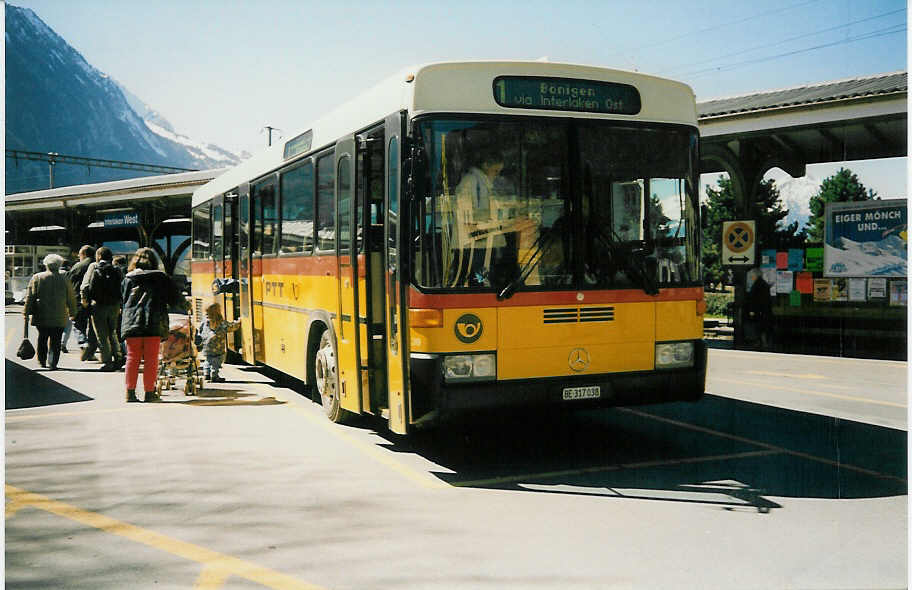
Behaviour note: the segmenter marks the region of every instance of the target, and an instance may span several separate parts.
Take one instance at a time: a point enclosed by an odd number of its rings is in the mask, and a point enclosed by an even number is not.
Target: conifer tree
[[[837,173],[823,180],[817,194],[811,197],[809,205],[811,214],[807,224],[808,239],[812,242],[824,242],[825,207],[826,203],[835,202],[849,202],[871,200],[877,198],[876,192],[871,189],[866,189],[862,183],[858,180],[857,176],[848,169],[841,167]]]

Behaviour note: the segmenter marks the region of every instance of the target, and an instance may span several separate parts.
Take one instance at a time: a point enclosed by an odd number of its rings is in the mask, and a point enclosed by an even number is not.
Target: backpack
[[[121,286],[122,278],[119,270],[111,264],[100,264],[95,267],[91,283],[89,296],[99,304],[110,304],[119,303],[121,298]]]

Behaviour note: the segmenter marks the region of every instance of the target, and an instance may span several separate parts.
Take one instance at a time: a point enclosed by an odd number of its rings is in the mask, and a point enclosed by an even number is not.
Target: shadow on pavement
[[[32,370],[5,358],[5,406],[6,410],[38,407],[88,401],[94,399],[46,377],[42,372]]]
[[[392,451],[417,454],[449,470],[434,475],[453,486],[710,504],[729,510],[748,509],[765,513],[781,506],[768,497],[840,499],[900,496],[907,494],[907,432],[708,395],[699,402],[584,411],[516,412],[470,420],[403,438],[380,431]]]

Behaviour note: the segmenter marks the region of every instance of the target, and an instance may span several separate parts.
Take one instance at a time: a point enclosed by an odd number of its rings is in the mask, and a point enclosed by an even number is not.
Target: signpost
[[[751,267],[755,265],[756,231],[754,220],[723,221],[722,240],[722,265],[727,266],[746,266]]]

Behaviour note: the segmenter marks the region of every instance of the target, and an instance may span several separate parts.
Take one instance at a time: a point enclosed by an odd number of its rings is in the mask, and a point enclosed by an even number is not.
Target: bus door
[[[358,261],[359,290],[357,294],[359,339],[359,357],[361,376],[362,409],[378,416],[388,407],[386,367],[386,282],[384,246],[385,178],[385,128],[381,125],[358,135],[356,174],[356,227],[355,236]]]
[[[214,279],[220,279],[224,277],[225,266],[224,261],[225,228],[224,205],[224,195],[219,195],[213,198],[211,212],[211,226],[212,230],[211,239],[211,254],[213,262],[213,275]],[[215,300],[222,305],[224,313],[224,297],[216,295]],[[208,289],[212,286],[205,287]]]
[[[239,187],[238,210],[238,234],[239,258],[238,265],[239,293],[239,307],[241,323],[241,327],[239,331],[241,335],[241,354],[245,361],[252,363],[254,358],[253,335],[252,294],[251,236],[249,183],[244,183]]]
[[[354,157],[354,139],[350,137],[338,142],[335,147],[335,156],[336,241],[338,312],[339,322],[337,345],[340,397],[341,408],[357,413],[361,412],[361,396],[358,346],[359,342],[358,270],[357,251],[354,241],[354,213],[353,192],[355,172]]]
[[[223,278],[237,281],[239,277],[239,252],[238,227],[238,192],[234,190],[224,195],[224,267]],[[237,292],[227,292],[225,296],[225,317],[230,320],[237,320],[240,316],[240,298]],[[229,347],[233,350],[237,351],[241,349],[241,335],[239,331],[234,331],[229,342]]]
[[[386,140],[385,147],[386,179],[384,228],[386,260],[386,265],[387,371],[387,385],[389,404],[389,427],[395,433],[406,434],[409,421],[409,406],[407,399],[408,354],[406,344],[403,305],[405,298],[402,265],[407,259],[408,248],[403,248],[403,224],[399,218],[401,200],[401,170],[402,156],[401,143],[405,128],[405,113],[401,112],[390,116],[385,120]]]
[[[274,254],[277,224],[276,211],[276,178],[272,176],[251,185],[251,236],[250,277],[253,347],[253,362],[266,362],[264,332],[264,309],[265,287],[263,265],[264,255]]]

